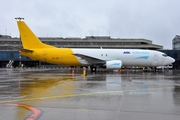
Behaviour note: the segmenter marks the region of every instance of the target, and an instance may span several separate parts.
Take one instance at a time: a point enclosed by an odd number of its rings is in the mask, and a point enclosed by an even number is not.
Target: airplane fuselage
[[[21,52],[21,54],[29,57],[35,60],[38,60],[49,63],[56,64],[71,66],[85,66],[92,65],[91,63],[87,62],[83,58],[79,58],[75,55],[73,54],[82,54],[86,56],[90,56],[104,61],[118,60],[122,61],[122,65],[125,66],[159,66],[164,65],[171,64],[173,60],[171,57],[167,56],[163,53],[158,51],[149,50],[129,49],[78,49],[72,48],[74,49],[66,48],[49,48],[45,49],[36,49],[32,50],[35,52]]]

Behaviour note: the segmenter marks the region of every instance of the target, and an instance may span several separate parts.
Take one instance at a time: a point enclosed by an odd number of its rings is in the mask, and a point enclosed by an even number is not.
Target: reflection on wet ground
[[[75,71],[75,75],[72,75],[70,70],[52,69],[0,69],[0,119],[18,120],[23,119],[38,119],[47,120],[51,119],[76,120],[126,120],[158,120],[160,119],[167,120],[171,119],[176,120],[180,120],[180,71],[149,72],[135,71],[121,71],[121,73],[107,72],[100,72],[96,74],[88,73],[88,77],[81,76],[82,71]]]

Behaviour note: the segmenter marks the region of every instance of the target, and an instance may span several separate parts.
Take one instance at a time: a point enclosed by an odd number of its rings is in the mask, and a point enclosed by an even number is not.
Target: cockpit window
[[[167,57],[167,55],[166,54],[162,54],[162,56]]]

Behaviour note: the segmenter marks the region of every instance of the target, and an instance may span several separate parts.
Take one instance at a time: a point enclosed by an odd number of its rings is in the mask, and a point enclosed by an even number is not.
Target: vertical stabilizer
[[[54,48],[54,46],[52,46],[42,43],[31,30],[26,24],[25,22],[21,20],[23,18],[16,18],[17,20],[17,22],[19,30],[22,43],[24,49],[32,49],[47,48]]]

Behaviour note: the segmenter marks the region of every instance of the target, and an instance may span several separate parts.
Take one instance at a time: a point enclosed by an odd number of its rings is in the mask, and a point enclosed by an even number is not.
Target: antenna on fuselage
[[[24,20],[24,18],[18,17],[16,18],[15,19],[19,21]]]

